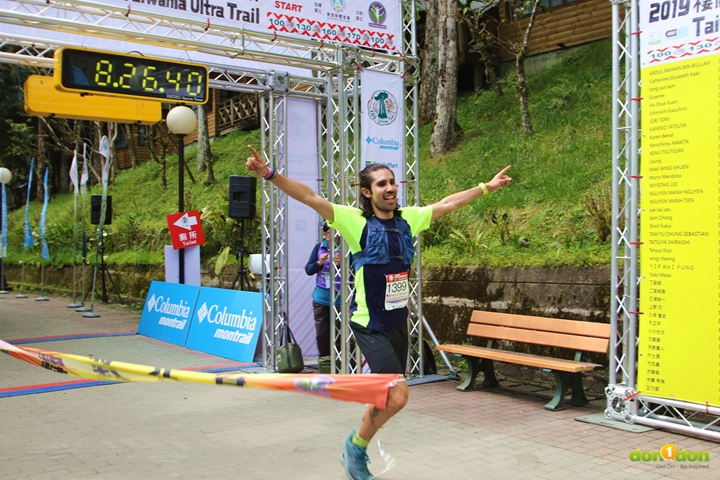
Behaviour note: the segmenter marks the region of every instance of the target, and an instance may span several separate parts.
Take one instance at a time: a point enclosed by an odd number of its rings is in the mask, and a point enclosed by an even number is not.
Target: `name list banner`
[[[196,286],[152,281],[143,310],[138,328],[138,333],[153,338],[178,345],[184,346],[198,295],[200,287]]]
[[[641,18],[642,104],[641,219],[642,243],[640,250],[642,279],[640,286],[639,347],[637,388],[644,394],[671,399],[720,406],[720,223],[720,87],[720,31],[717,21],[720,10],[720,3],[683,0],[661,2],[642,1],[640,6]]]
[[[240,291],[202,287],[196,303],[196,307],[185,346],[192,349],[242,362],[252,362],[262,323],[262,295],[257,292]]]

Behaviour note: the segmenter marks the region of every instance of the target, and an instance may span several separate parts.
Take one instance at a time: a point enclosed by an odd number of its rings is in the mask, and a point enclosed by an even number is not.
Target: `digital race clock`
[[[54,81],[56,89],[67,92],[100,94],[177,103],[204,104],[208,98],[208,70],[204,65],[191,64],[155,58],[65,47],[55,52],[55,62]]]

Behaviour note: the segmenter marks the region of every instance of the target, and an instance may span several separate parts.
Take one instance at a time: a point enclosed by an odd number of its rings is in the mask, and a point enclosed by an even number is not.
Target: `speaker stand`
[[[110,272],[104,259],[104,246],[100,246],[99,250],[101,261],[96,267],[97,269],[93,281],[85,293],[83,300],[83,304],[92,290],[96,292],[101,299],[103,304],[107,304],[109,301],[109,296],[107,288],[108,280],[121,305],[123,302],[118,289],[111,276]],[[96,289],[97,271],[100,275],[101,290],[100,292]],[[75,311],[80,311],[79,309]]]
[[[239,290],[251,291],[251,287],[244,261],[245,261],[246,251],[244,244],[244,225],[245,219],[240,219],[241,227],[240,244],[240,248],[237,254],[237,256],[239,263],[239,267],[230,289],[235,289],[235,286],[239,283]]]

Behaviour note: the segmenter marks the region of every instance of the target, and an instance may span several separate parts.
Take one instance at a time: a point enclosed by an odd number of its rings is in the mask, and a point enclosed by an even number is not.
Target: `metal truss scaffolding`
[[[666,429],[720,440],[720,429],[716,426],[720,420],[720,409],[706,405],[643,395],[637,384],[638,319],[642,313],[638,296],[641,277],[638,250],[640,243],[639,217],[640,113],[640,73],[638,0],[628,2],[612,0],[613,49],[613,103],[612,107],[613,203],[611,286],[611,324],[612,328],[609,365],[609,383],[606,389],[606,404],[605,415],[608,419]]]
[[[46,31],[114,40],[215,56],[217,63],[202,62],[209,68],[211,88],[257,93],[260,97],[262,149],[266,162],[282,173],[287,163],[285,127],[288,97],[315,99],[318,108],[318,145],[322,145],[318,163],[324,181],[321,190],[330,201],[357,206],[359,192],[358,175],[361,168],[360,147],[359,70],[363,69],[403,76],[405,86],[406,180],[403,185],[403,197],[409,205],[419,205],[419,193],[417,104],[418,66],[415,25],[415,0],[402,0],[402,52],[375,51],[356,47],[211,24],[159,14],[150,14],[91,0],[56,1],[36,0],[17,0],[3,4],[12,6],[0,9],[0,61],[51,70],[54,64],[53,52],[61,47],[82,45],[46,39],[51,35],[16,33]],[[269,182],[262,182],[262,249],[265,273],[263,277],[264,313],[262,338],[263,365],[270,370],[276,370],[276,351],[288,310],[287,197]],[[342,306],[334,311],[339,329],[332,322],[334,372],[362,373],[361,354],[355,347],[348,324],[350,302],[354,293],[346,245],[340,245],[344,254],[340,268],[342,273]],[[419,248],[411,283],[409,326],[410,338],[409,373],[422,375],[422,347],[423,327],[428,328],[421,312],[420,259]],[[255,61],[278,66],[278,70],[258,70],[223,62],[224,58]],[[308,76],[291,75],[282,71],[283,66],[309,70]]]

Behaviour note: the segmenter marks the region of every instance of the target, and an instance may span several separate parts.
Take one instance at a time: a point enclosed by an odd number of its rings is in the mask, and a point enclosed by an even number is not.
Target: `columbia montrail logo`
[[[206,303],[202,303],[204,304],[199,308],[198,313],[198,318],[200,323],[207,318],[209,311]]]
[[[227,306],[223,306],[222,309],[216,304],[208,305],[204,302],[197,312],[199,323],[202,323],[205,319],[209,323],[228,327],[252,330],[255,329],[258,321],[257,317],[253,315],[253,312],[243,309],[240,313],[236,313],[229,311]]]
[[[369,117],[378,124],[382,126],[391,124],[397,117],[398,113],[398,103],[393,95],[389,92],[385,90],[379,90],[374,92],[368,104]]]
[[[369,7],[368,11],[371,21],[369,25],[376,28],[387,28],[384,24],[386,20],[387,16],[387,12],[383,4],[379,2],[372,2]]]
[[[368,136],[365,141],[370,144],[378,145],[380,150],[393,150],[397,151],[400,147],[400,142],[394,139],[387,139],[376,137],[370,137]],[[388,164],[392,168],[397,168],[396,166],[392,166]]]
[[[148,311],[152,311],[154,308],[157,301],[157,300],[154,293],[148,301],[147,305]]]

